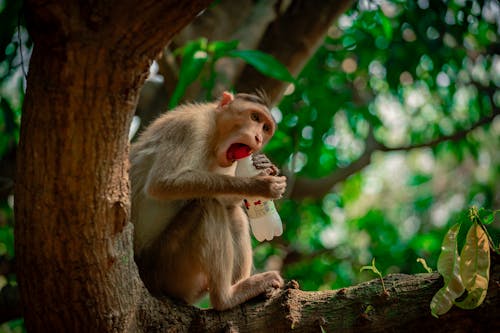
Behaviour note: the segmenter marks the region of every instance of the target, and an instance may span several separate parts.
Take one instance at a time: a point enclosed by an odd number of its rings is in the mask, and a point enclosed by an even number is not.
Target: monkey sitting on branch
[[[272,271],[251,275],[252,263],[252,252],[248,219],[242,207],[243,198],[256,197],[271,199],[280,199],[286,188],[286,178],[277,174],[277,168],[265,158],[263,171],[255,177],[235,177],[236,161],[261,150],[274,134],[275,122],[264,99],[254,94],[232,94],[225,91],[218,102],[184,105],[162,115],[147,128],[131,148],[132,220],[135,229],[134,250],[141,277],[151,293],[155,295],[167,295],[193,304],[208,292],[212,306],[219,310],[229,309],[258,295],[283,287],[283,280],[277,271]]]

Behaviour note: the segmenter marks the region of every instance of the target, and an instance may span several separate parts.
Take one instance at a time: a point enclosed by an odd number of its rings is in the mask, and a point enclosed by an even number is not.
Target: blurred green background
[[[375,257],[378,269],[384,274],[398,272],[411,274],[425,271],[415,259],[422,258],[435,270],[443,236],[450,226],[463,218],[470,205],[492,210],[500,208],[500,119],[499,115],[500,99],[500,6],[498,1],[360,1],[338,19],[321,46],[298,77],[288,88],[283,99],[272,111],[278,123],[278,131],[265,152],[290,179],[288,197],[276,203],[285,227],[284,235],[269,242],[255,242],[255,269],[280,269],[285,278],[298,280],[303,290],[320,290],[344,287],[374,278],[374,274],[359,269]],[[13,249],[13,169],[26,81],[23,69],[27,72],[32,43],[19,14],[22,2],[2,0],[0,6],[0,289],[15,285],[15,255]],[[487,227],[498,246],[500,224],[496,221]],[[228,56],[235,44],[220,42],[217,47],[227,48],[219,57]],[[2,325],[1,329],[19,329],[18,321]],[[212,80],[200,76],[196,69],[190,80]],[[191,82],[183,82],[185,86],[176,90],[177,97]]]

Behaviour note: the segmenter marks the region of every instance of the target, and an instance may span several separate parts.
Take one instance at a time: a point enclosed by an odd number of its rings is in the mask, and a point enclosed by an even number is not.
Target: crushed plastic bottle
[[[257,240],[261,242],[265,240],[272,240],[273,237],[280,236],[283,232],[282,222],[278,213],[272,200],[257,198],[249,198],[244,200],[245,207],[249,217],[252,232]],[[253,166],[252,154],[248,157],[238,160],[236,171],[236,176],[247,177],[252,177],[257,175],[261,172]]]

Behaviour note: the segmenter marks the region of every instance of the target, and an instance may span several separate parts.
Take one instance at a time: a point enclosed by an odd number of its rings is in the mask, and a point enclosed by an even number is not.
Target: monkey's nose
[[[262,136],[260,134],[256,134],[258,135],[255,135],[255,140],[257,144],[261,144],[262,142]]]

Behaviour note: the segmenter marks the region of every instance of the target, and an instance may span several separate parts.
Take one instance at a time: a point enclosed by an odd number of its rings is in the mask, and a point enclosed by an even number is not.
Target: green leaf
[[[454,303],[458,306],[464,309],[473,309],[480,305],[483,301],[486,295],[488,286],[489,278],[490,259],[489,244],[488,239],[483,229],[478,223],[474,223],[472,227],[470,228],[466,238],[466,242],[462,250],[461,255],[460,270],[463,283],[468,293],[467,297],[463,301]]]
[[[360,268],[360,272],[365,270],[369,270],[381,277],[382,277],[382,275],[380,271],[377,268],[375,264],[375,258],[373,258],[370,266],[364,266]]]
[[[492,223],[494,222],[496,213],[500,211],[497,211],[499,210],[493,211],[487,209],[481,208],[477,211],[477,216],[478,216],[482,223],[487,225]]]
[[[361,267],[360,272],[364,270],[370,270],[374,273],[378,275],[381,281],[382,287],[385,293],[387,293],[384,282],[382,274],[377,268],[375,264],[375,258],[373,258],[371,264],[371,266],[365,266]]]
[[[416,261],[419,262],[428,273],[432,273],[433,271],[428,265],[425,259],[423,258],[417,258]]]
[[[200,39],[189,43],[181,49],[182,55],[182,61],[179,76],[179,80],[169,102],[169,108],[173,108],[179,103],[187,88],[191,83],[195,81],[200,74],[204,66],[208,59],[208,54],[206,50],[207,44],[205,39]]]
[[[460,224],[455,224],[446,234],[442,244],[442,251],[438,260],[438,271],[443,277],[444,281],[444,285],[434,296],[430,305],[432,315],[436,317],[446,313],[452,306],[455,299],[462,295],[465,289],[460,274],[460,259],[457,248],[457,236],[460,228]]]
[[[382,29],[383,27],[384,34],[387,40],[392,40],[393,34],[392,21],[386,16],[385,16],[383,12],[380,12],[379,19],[380,17],[380,22],[382,25]]]
[[[242,59],[255,68],[260,72],[265,75],[276,79],[288,82],[293,82],[295,80],[286,67],[276,59],[270,55],[257,50],[233,50],[228,53],[228,56]]]
[[[207,51],[215,55],[214,56],[215,60],[216,60],[221,57],[226,55],[227,53],[236,49],[240,41],[236,40],[232,40],[234,41],[215,41],[208,44]]]

